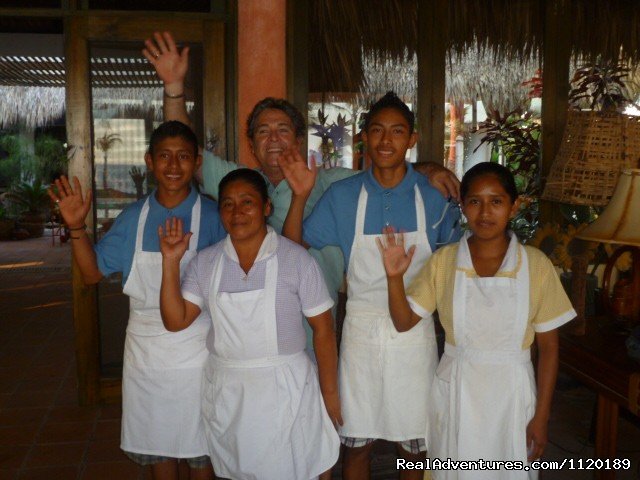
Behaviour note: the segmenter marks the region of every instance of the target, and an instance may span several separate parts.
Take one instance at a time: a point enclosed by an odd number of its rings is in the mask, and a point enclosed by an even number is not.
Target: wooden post
[[[433,0],[429,2],[418,2],[418,46],[417,50],[418,68],[417,119],[417,130],[419,135],[418,148],[418,158],[419,162],[430,161],[444,164],[444,118],[446,63],[446,53],[448,41],[448,23],[442,19],[448,19],[448,0]]]
[[[216,153],[223,158],[228,157],[228,146],[226,124],[226,108],[219,108],[226,105],[225,72],[225,24],[213,21],[204,23],[203,30],[203,50],[206,56],[203,60],[204,85],[210,86],[203,89],[204,119],[204,128],[205,142],[209,133],[215,133],[219,140]]]
[[[287,51],[286,66],[287,99],[294,104],[306,119],[308,108],[309,78],[308,46],[309,24],[309,0],[287,0],[286,45]],[[304,153],[308,151],[307,142],[307,137],[305,136],[302,148]]]
[[[78,176],[84,193],[93,188],[92,169],[91,118],[89,74],[90,70],[88,44],[85,37],[81,34],[83,17],[66,17],[64,28],[64,40],[66,80],[66,119],[67,141],[69,148],[69,177]],[[77,264],[73,260],[72,273],[76,358],[77,365],[79,405],[88,405],[97,403],[100,399],[99,378],[99,332],[97,308],[97,290],[95,286],[85,286]],[[88,234],[93,238],[94,226],[94,217],[90,214],[86,220]]]
[[[543,186],[560,146],[566,122],[568,103],[569,81],[569,67],[571,52],[571,0],[546,0],[544,19],[543,80],[542,115],[542,150],[541,171]],[[558,210],[556,204],[546,201],[541,201],[540,209],[541,215],[541,222],[557,221]]]

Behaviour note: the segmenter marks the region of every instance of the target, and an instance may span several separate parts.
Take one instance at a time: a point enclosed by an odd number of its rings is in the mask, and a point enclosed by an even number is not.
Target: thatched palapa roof
[[[388,69],[399,69],[400,77],[405,77],[416,57],[418,26],[418,8],[431,8],[433,0],[312,0],[310,9],[309,78],[311,92],[367,92],[367,84],[384,83],[384,77],[391,77]],[[545,2],[540,0],[449,0],[448,18],[443,20],[448,27],[448,67],[452,76],[465,81],[447,85],[447,95],[456,97],[464,92],[479,97],[486,94],[487,82],[482,81],[483,69],[464,67],[472,65],[486,65],[485,69],[495,73],[493,82],[496,89],[531,77],[532,71],[512,73],[515,69],[528,70],[539,67],[544,37]],[[615,60],[621,58],[637,62],[640,57],[640,2],[633,0],[565,0],[570,4],[571,22],[565,27],[571,30],[573,58]],[[513,76],[500,87],[494,80],[503,78],[505,74]],[[382,74],[382,82],[369,77]]]
[[[65,72],[64,57],[18,56],[0,56],[0,125],[2,129],[17,124],[31,128],[49,124],[63,116],[65,109]],[[110,108],[122,113],[132,110],[151,113],[159,121],[162,117],[162,84],[155,74],[153,67],[143,57],[91,57],[92,98],[94,109]]]

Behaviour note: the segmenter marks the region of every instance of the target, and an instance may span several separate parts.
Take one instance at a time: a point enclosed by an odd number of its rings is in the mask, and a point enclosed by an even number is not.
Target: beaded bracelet
[[[86,228],[86,224],[83,224],[82,226],[74,228],[68,228],[69,231],[74,231],[85,230]]]

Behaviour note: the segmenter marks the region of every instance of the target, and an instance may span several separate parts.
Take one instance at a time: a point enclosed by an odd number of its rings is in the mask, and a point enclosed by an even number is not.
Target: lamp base
[[[640,248],[632,246],[625,246],[616,250],[614,254],[610,257],[606,265],[603,277],[602,302],[606,312],[611,316],[617,319],[628,322],[629,330],[640,321]],[[611,273],[619,257],[629,251],[632,256],[632,264],[630,275],[619,279],[611,290],[610,285]]]

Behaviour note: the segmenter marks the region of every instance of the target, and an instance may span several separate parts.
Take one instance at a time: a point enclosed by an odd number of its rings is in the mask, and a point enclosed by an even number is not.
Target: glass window
[[[94,45],[90,47],[94,170],[94,211],[96,223],[96,240],[100,239],[109,231],[115,219],[125,207],[149,194],[154,187],[153,175],[147,171],[144,157],[152,130],[162,121],[162,84],[156,77],[153,67],[141,56],[139,43],[124,44]],[[101,365],[104,375],[118,375],[122,366],[124,339],[128,316],[128,299],[122,292],[122,275],[116,274],[105,278],[98,286],[98,304],[100,333]],[[190,70],[187,75],[185,86],[186,98],[198,100],[187,102],[187,109],[193,113],[197,129],[202,130],[201,114],[194,111],[194,104],[202,106],[202,47],[196,44],[190,51]]]

